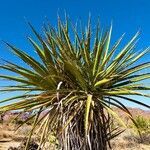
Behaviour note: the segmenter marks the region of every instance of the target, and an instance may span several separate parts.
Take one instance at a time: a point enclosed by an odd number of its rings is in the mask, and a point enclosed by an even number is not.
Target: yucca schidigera
[[[112,46],[110,46],[110,42],[112,30],[112,26],[104,33],[101,32],[99,22],[96,27],[96,31],[92,30],[90,18],[88,22],[87,29],[78,31],[67,18],[65,23],[61,22],[59,18],[57,30],[49,25],[44,28],[44,37],[38,34],[31,24],[29,24],[32,30],[39,42],[35,42],[31,37],[29,40],[40,59],[40,62],[25,52],[7,43],[13,53],[29,66],[25,68],[18,64],[6,60],[0,67],[0,68],[17,74],[13,76],[7,75],[0,75],[0,78],[13,81],[17,84],[14,84],[0,88],[0,92],[9,92],[18,91],[19,95],[8,98],[0,101],[0,103],[9,102],[10,104],[0,107],[0,111],[20,110],[22,113],[27,112],[34,112],[24,123],[28,122],[30,119],[34,119],[33,127],[28,138],[28,143],[34,131],[35,133],[41,133],[40,147],[46,142],[49,135],[53,134],[59,142],[60,147],[65,150],[74,149],[85,149],[102,150],[107,149],[110,140],[122,132],[122,130],[110,129],[112,118],[117,119],[124,126],[124,122],[118,116],[116,112],[112,108],[112,106],[117,107],[126,113],[127,116],[134,122],[132,115],[127,108],[122,102],[122,100],[130,101],[149,108],[149,105],[142,103],[135,99],[127,97],[129,95],[137,95],[147,97],[150,95],[140,92],[140,90],[149,90],[150,87],[145,85],[142,81],[150,78],[150,73],[143,73],[139,74],[138,72],[146,68],[150,68],[150,62],[146,62],[139,64],[135,64],[139,59],[150,52],[149,47],[137,54],[134,50],[136,45],[137,36],[140,34],[137,32],[127,44],[116,53],[123,36]],[[70,36],[70,32],[74,35],[74,39]],[[46,112],[41,117],[42,112]],[[94,38],[94,44],[92,42]]]

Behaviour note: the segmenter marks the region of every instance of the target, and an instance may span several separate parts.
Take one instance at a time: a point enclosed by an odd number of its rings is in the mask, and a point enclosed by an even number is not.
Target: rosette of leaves
[[[12,85],[6,86],[1,88],[0,92],[16,92],[21,93],[16,96],[11,97],[0,101],[0,103],[9,102],[0,108],[0,111],[20,110],[20,112],[32,112],[31,115],[24,123],[28,122],[31,119],[35,119],[32,125],[32,129],[29,135],[26,149],[33,133],[40,134],[40,148],[44,145],[51,134],[56,137],[56,143],[58,142],[60,147],[65,150],[76,149],[105,150],[110,144],[110,140],[120,134],[122,130],[115,128],[111,129],[110,127],[114,117],[120,124],[125,126],[122,120],[112,108],[114,106],[124,111],[129,118],[136,124],[129,110],[122,102],[125,101],[130,101],[149,108],[149,105],[142,103],[135,99],[127,97],[130,95],[136,95],[146,97],[149,95],[141,92],[150,89],[148,86],[144,85],[142,81],[150,78],[150,73],[140,73],[138,72],[150,67],[150,62],[146,62],[138,64],[136,62],[142,57],[150,52],[149,47],[139,53],[135,52],[136,43],[139,32],[137,32],[127,44],[121,48],[119,46],[123,36],[118,39],[114,45],[110,44],[112,30],[112,26],[106,32],[102,32],[98,21],[95,30],[92,30],[90,18],[86,29],[75,27],[67,18],[64,24],[58,17],[58,24],[57,28],[47,25],[44,29],[44,36],[41,36],[34,28],[31,24],[29,24],[38,41],[36,43],[31,37],[28,41],[32,44],[35,51],[40,60],[36,57],[26,53],[12,45],[7,43],[14,55],[20,58],[29,67],[24,67],[18,63],[14,63],[7,60],[0,67],[0,68],[14,73],[17,75],[0,75],[0,78],[12,81]]]

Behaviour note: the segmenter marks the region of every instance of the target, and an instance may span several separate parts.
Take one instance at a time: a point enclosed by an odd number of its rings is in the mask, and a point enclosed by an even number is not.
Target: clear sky
[[[61,17],[64,13],[65,10],[72,21],[76,23],[76,20],[82,20],[82,22],[86,23],[89,14],[90,12],[92,17],[93,23],[93,27],[98,16],[100,18],[100,22],[103,27],[108,27],[113,20],[113,41],[117,40],[125,31],[126,34],[124,42],[128,41],[140,28],[141,32],[140,39],[138,43],[138,49],[145,48],[150,45],[150,1],[148,0],[87,0],[0,0],[0,40],[4,40],[14,44],[19,47],[32,54],[31,48],[27,42],[26,37],[32,34],[26,22],[27,19],[29,21],[34,25],[38,31],[40,31],[44,22],[48,18],[52,25],[56,26],[57,15],[58,13]],[[7,58],[7,59],[15,61],[15,60],[9,52],[4,44],[0,41],[0,57]],[[145,61],[150,59],[150,54],[140,61]],[[150,99],[141,99],[148,104],[150,104]],[[0,99],[4,97],[3,95],[0,95]],[[132,105],[128,103],[129,106],[134,106]],[[2,72],[0,70],[0,75]]]

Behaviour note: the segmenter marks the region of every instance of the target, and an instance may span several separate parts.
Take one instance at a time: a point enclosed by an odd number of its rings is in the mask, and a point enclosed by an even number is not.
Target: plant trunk
[[[101,111],[93,111],[93,120],[90,124],[89,130],[89,134],[85,139],[84,128],[84,117],[83,113],[82,113],[74,118],[76,120],[73,120],[65,130],[62,135],[58,137],[61,150],[107,150],[110,145],[108,138],[109,126],[109,122],[110,122],[108,117],[106,117],[106,113],[104,116],[104,112],[103,108],[99,110]]]

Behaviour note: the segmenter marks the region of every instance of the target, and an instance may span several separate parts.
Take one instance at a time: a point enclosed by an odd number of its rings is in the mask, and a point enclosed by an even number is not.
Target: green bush
[[[146,118],[145,118],[142,116],[136,116],[135,120],[137,124],[137,129],[142,133],[150,133],[150,119]]]
[[[140,116],[136,116],[134,119],[136,123],[136,125],[133,125],[132,123],[131,127],[133,130],[136,137],[137,138],[138,138],[140,142],[144,143],[142,142],[146,143],[148,142],[149,144],[150,140],[149,142],[150,138],[150,119],[139,115]],[[139,136],[137,137],[138,134],[140,134],[140,139],[139,138]]]

